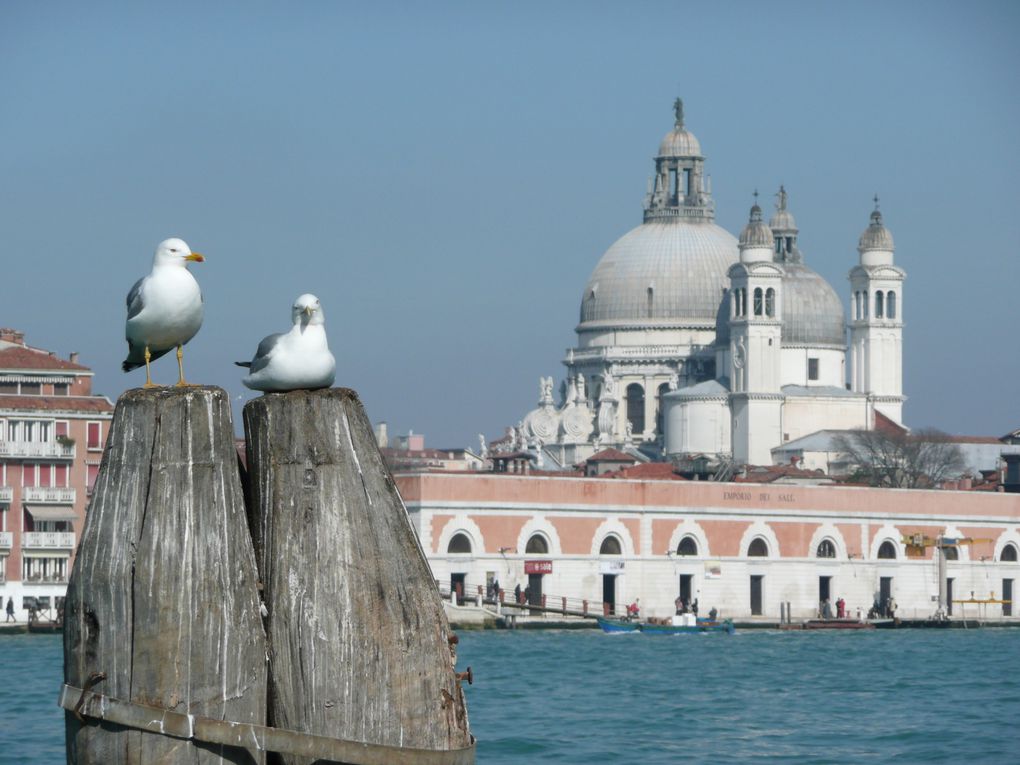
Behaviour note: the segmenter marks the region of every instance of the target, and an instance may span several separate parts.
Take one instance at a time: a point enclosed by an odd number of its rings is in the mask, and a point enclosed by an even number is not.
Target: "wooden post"
[[[244,723],[265,724],[266,701],[266,646],[260,611],[255,562],[238,473],[229,398],[219,387],[132,389],[119,398],[68,587],[65,606],[64,683],[84,689],[93,673],[106,673],[92,690],[107,696],[185,714]],[[80,765],[142,765],[146,763],[261,763],[264,758],[240,748],[208,745],[77,717],[70,711],[64,715],[68,762]]]
[[[379,452],[370,423],[355,392],[343,389],[265,394],[244,406],[252,529],[268,614],[266,621],[270,652],[270,724],[277,727],[379,744],[435,750],[463,749],[472,745],[463,697],[451,662],[450,632],[438,591],[407,514]],[[288,764],[308,761],[282,758]]]

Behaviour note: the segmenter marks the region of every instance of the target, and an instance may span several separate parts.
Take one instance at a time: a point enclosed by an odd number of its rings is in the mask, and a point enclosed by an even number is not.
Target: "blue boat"
[[[611,633],[619,633],[638,632],[640,623],[631,621],[609,619],[598,617],[597,622],[604,632]]]
[[[676,634],[695,634],[715,632],[723,632],[731,635],[736,633],[732,621],[715,622],[707,620],[698,619],[696,624],[661,624],[639,623],[638,628],[642,633],[671,635]]]

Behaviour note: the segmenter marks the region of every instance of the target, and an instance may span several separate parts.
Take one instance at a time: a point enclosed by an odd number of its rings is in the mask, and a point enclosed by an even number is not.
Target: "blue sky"
[[[999,435],[1018,426],[1015,292],[1020,281],[1020,150],[1016,136],[1020,115],[1020,4],[1009,2],[811,3],[147,3],[56,3],[0,5],[0,228],[3,251],[0,324],[25,330],[29,342],[65,354],[75,349],[96,372],[96,389],[112,397],[143,381],[143,373],[122,374],[124,294],[149,268],[158,241],[179,235],[209,259],[192,267],[206,294],[206,325],[184,352],[188,377],[248,398],[233,360],[249,358],[262,335],[287,328],[292,299],[309,290],[322,299],[340,384],[358,389],[373,421],[388,420],[392,432],[424,432],[431,446],[475,445],[478,432],[494,438],[535,404],[539,375],[561,375],[564,350],[573,344],[581,289],[604,250],[641,220],[641,204],[657,143],[672,124],[671,102],[679,94],[707,158],[720,224],[735,233],[743,226],[755,187],[767,197],[785,183],[807,261],[843,295],[876,191],[908,279],[904,295],[906,420],[958,433]],[[154,365],[157,382],[176,379],[171,357]]]

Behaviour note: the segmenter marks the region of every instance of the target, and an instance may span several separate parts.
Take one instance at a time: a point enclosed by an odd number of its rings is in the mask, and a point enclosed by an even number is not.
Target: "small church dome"
[[[659,157],[701,157],[701,147],[695,135],[681,127],[677,127],[666,134],[661,143],[658,154]]]
[[[872,213],[869,226],[862,234],[859,240],[858,251],[862,252],[875,250],[894,251],[893,237],[887,228],[883,225],[880,211],[876,208]]]
[[[755,203],[751,209],[749,222],[742,231],[739,240],[740,248],[761,247],[772,249],[774,242],[772,230],[763,222],[762,209]]]
[[[833,288],[824,278],[802,263],[788,263],[783,264],[784,272],[782,280],[782,311],[783,317],[782,340],[784,346],[801,345],[821,345],[845,347],[845,317],[842,301]]]

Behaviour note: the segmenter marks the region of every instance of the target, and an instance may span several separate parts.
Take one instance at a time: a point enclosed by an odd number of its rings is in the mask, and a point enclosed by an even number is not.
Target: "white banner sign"
[[[611,575],[620,574],[624,573],[625,561],[600,561],[599,574],[609,574]]]

